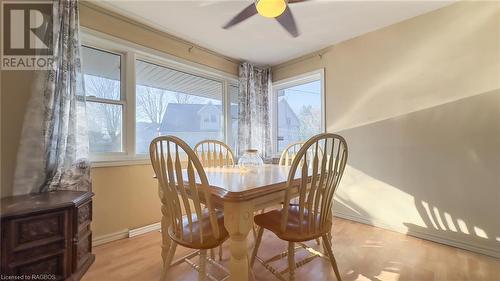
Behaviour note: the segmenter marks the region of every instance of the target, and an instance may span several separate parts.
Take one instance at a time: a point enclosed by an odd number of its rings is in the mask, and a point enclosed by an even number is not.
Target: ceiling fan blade
[[[288,31],[293,37],[297,37],[299,34],[297,27],[292,13],[288,6],[285,10],[282,15],[278,16],[276,19],[281,25],[284,29]]]
[[[289,0],[288,3],[289,4],[297,3],[301,2],[310,1],[308,0]]]
[[[240,13],[233,18],[227,23],[222,27],[225,29],[227,29],[243,21],[256,14],[257,14],[257,10],[255,4],[253,3],[251,4],[240,12]]]

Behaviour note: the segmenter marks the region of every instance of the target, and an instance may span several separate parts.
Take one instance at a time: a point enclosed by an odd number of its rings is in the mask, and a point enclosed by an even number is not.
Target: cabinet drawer
[[[92,220],[92,202],[90,199],[89,201],[79,206],[78,206],[76,214],[77,228],[77,233],[88,227]]]
[[[66,239],[67,235],[68,213],[65,211],[59,211],[23,218],[10,220],[9,229],[13,238],[11,247],[12,251],[20,251],[38,246],[47,244]]]
[[[59,253],[67,248],[66,245],[66,241],[61,240],[50,243],[42,245],[35,247],[30,248],[20,251],[15,251],[10,255],[9,260],[13,262],[26,261],[35,258],[41,257],[47,255],[51,255]]]
[[[76,242],[74,244],[73,250],[75,254],[74,255],[73,266],[78,270],[91,256],[91,251],[92,245],[91,243],[92,239],[92,235],[90,231],[89,230],[86,235],[82,237]]]
[[[12,273],[17,276],[23,276],[30,277],[31,280],[63,280],[67,274],[65,268],[65,257],[63,253],[60,254],[46,257],[35,261],[18,264],[15,265],[11,270]]]

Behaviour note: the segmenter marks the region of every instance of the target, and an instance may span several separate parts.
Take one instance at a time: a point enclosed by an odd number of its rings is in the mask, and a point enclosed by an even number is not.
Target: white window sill
[[[138,158],[134,159],[129,159],[109,160],[92,160],[91,163],[91,168],[108,167],[131,166],[134,165],[149,165],[151,164],[150,159],[144,158]]]

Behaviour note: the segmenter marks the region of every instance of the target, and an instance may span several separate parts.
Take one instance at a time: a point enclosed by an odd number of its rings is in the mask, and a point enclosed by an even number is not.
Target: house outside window
[[[179,71],[157,64],[137,59],[136,64],[136,153],[141,154],[148,153],[149,144],[154,137],[160,135],[174,135],[182,139],[192,147],[197,143],[206,139],[224,140],[223,107],[223,82]]]
[[[324,103],[323,70],[317,71],[273,83],[273,109],[272,116],[274,151],[275,155],[279,155],[289,144],[305,141],[311,137],[324,131]]]

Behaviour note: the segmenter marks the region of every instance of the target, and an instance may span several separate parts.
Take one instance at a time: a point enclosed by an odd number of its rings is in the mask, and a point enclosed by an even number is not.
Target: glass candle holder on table
[[[245,151],[243,155],[239,158],[238,165],[240,169],[245,171],[250,170],[248,171],[256,170],[264,165],[263,159],[262,158],[259,154],[257,149],[249,149]]]

